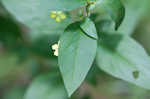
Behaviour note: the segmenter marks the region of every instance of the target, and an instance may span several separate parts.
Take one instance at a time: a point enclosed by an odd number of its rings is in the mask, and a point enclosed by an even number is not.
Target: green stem
[[[86,15],[89,16],[90,16],[90,9],[89,11],[90,6],[91,5],[87,4],[86,9]]]
[[[90,9],[91,5],[95,3],[94,1],[86,0],[87,2],[86,8],[86,12],[87,16],[90,16]]]

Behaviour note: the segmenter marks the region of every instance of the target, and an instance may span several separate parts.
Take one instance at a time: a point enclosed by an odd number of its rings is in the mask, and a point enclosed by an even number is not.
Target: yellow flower
[[[65,19],[66,19],[66,17],[65,13],[64,13],[61,11],[53,11],[50,13],[50,17],[56,20],[56,22],[60,22]]]
[[[52,49],[54,50],[54,55],[57,56],[58,56],[58,50],[60,42],[59,40],[58,43],[59,44],[56,44],[52,45]]]

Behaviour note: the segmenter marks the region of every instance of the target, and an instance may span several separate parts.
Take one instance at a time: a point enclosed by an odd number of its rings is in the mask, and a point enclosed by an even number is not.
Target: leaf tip
[[[76,88],[65,88],[67,89],[68,97],[70,98],[72,95],[76,90]]]
[[[64,83],[65,85],[65,87],[67,91],[68,97],[70,98],[74,92],[78,89],[81,84],[82,83],[75,84],[75,81],[72,80],[72,81]]]

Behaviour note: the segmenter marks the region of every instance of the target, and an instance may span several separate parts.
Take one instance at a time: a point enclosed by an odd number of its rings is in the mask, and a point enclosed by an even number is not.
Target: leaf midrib
[[[75,76],[76,66],[77,62],[77,58],[78,54],[77,55],[79,48],[79,44],[81,40],[81,36],[83,35],[79,34],[79,36],[77,40],[77,41],[76,45],[77,43],[76,49],[77,49],[75,53],[74,60],[75,58],[74,64],[73,68],[74,67],[73,71],[74,70],[72,74],[72,80],[74,83]],[[81,30],[80,29],[80,31],[81,31]]]

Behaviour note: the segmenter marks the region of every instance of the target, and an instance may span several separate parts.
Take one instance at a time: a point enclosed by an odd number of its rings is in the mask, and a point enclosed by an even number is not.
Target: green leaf
[[[91,22],[93,21],[88,18],[86,18],[82,24],[80,26],[85,33],[89,36],[93,38],[98,39],[97,33],[95,25],[93,22]]]
[[[103,9],[104,7],[104,11],[105,9],[111,17],[115,22],[116,24],[115,28],[117,31],[118,28],[121,24],[124,18],[125,14],[125,8],[121,1],[119,0],[101,0],[103,1],[100,0],[99,7],[100,5]]]
[[[60,75],[56,73],[48,73],[50,74],[45,74],[41,75],[34,80],[31,85],[27,91],[26,96],[25,94],[25,99],[68,99],[67,96],[67,94],[60,78]]]
[[[70,25],[66,30],[62,36],[60,40],[59,52],[59,56],[58,58],[60,70],[62,74],[65,85],[66,88],[69,96],[71,96],[76,89],[78,88],[85,78],[94,60],[96,54],[97,42],[97,41],[85,35],[80,28],[79,24],[75,23],[75,24]]]
[[[57,35],[63,32],[67,25],[71,23],[72,21],[69,14],[67,12],[66,15],[66,19],[62,20],[59,24],[55,19],[50,18],[50,15],[51,11],[56,10],[64,10],[62,9],[64,8],[60,9],[58,5],[62,5],[63,6],[63,3],[69,5],[68,9],[73,7],[79,3],[80,6],[80,0],[47,0],[12,0],[2,0],[2,2],[9,12],[20,22],[24,24],[28,27],[29,27],[29,32],[32,39],[42,36],[40,35],[50,35],[54,34]],[[71,5],[70,2],[71,2],[74,1],[74,4]],[[54,8],[54,6],[59,8],[59,9]],[[68,1],[66,2],[62,2],[64,1]],[[59,1],[61,2],[59,3],[58,1]],[[64,6],[66,6],[65,4]]]
[[[126,13],[123,23],[122,21],[122,25],[121,25],[118,30],[120,33],[124,33],[124,35],[131,35],[135,30],[136,26],[139,21],[141,17],[139,16],[139,12],[136,11],[136,9],[134,9],[128,6],[126,6]]]
[[[129,82],[137,85],[147,89],[150,89],[150,84],[149,86],[150,80],[150,58],[145,51],[144,48],[135,41],[129,37],[127,36],[125,36],[120,42],[116,48],[115,50],[103,45],[103,43],[99,43],[98,48],[97,57],[97,61],[98,65],[101,69],[115,77],[116,77]],[[113,41],[113,37],[111,40]]]
[[[141,20],[143,17],[149,13],[149,9],[148,8],[150,3],[149,0],[141,0],[143,1],[139,0],[120,0],[124,3],[126,10],[126,12],[125,17],[121,25],[118,30],[120,33],[124,33],[126,35],[132,35],[134,32],[137,25]]]

